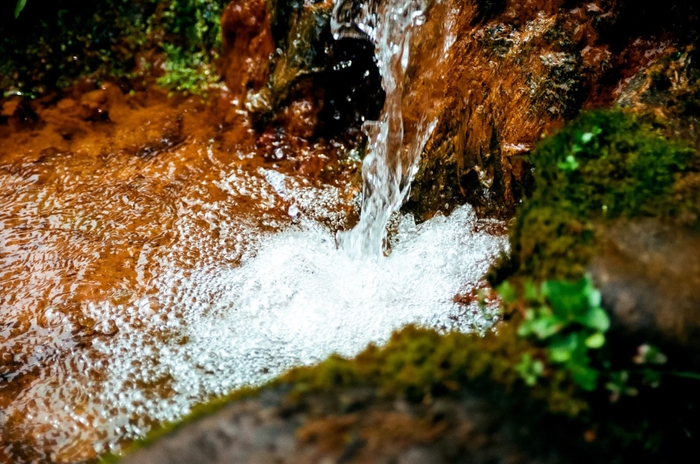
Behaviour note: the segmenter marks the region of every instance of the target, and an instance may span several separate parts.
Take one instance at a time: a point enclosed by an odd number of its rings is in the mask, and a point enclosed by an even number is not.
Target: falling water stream
[[[129,100],[120,123],[84,129],[84,134],[67,141],[49,126],[10,135],[0,152],[0,462],[79,462],[120,446],[125,440],[143,435],[156,423],[178,419],[194,405],[241,386],[260,384],[291,367],[318,362],[334,352],[351,357],[371,342],[382,343],[401,325],[416,323],[445,330],[484,331],[497,315],[462,296],[476,292],[490,263],[507,246],[502,222],[478,219],[470,206],[459,207],[448,218],[440,214],[418,225],[410,214],[396,213],[407,195],[420,155],[436,123],[434,112],[406,119],[402,107],[417,94],[406,90],[406,72],[412,68],[411,45],[430,15],[423,2],[392,1],[360,4],[363,14],[348,22],[353,10],[337,5],[333,28],[340,38],[350,30],[374,40],[387,98],[380,120],[366,124],[370,150],[364,161],[360,224],[345,233],[353,203],[351,150],[336,142],[309,142],[281,135],[256,145],[223,138],[207,124],[206,112],[194,104]],[[443,45],[422,56],[435,69],[450,46],[449,31],[444,31]],[[141,139],[168,141],[156,150],[137,149]],[[118,120],[115,107],[109,117]]]
[[[368,153],[364,159],[362,168],[363,186],[360,222],[350,231],[338,233],[339,245],[355,258],[380,257],[383,252],[389,218],[403,203],[409,192],[411,182],[416,172],[421,153],[436,124],[437,119],[429,120],[427,114],[422,116],[415,131],[406,139],[402,111],[405,92],[404,84],[411,55],[411,37],[425,21],[426,0],[400,0],[357,2],[353,0],[339,0],[334,9],[331,28],[336,40],[346,37],[357,37],[363,34],[376,43],[376,57],[382,79],[382,86],[386,95],[385,103],[379,121],[366,121],[363,127],[368,137]],[[434,65],[438,66],[441,56],[434,56]]]

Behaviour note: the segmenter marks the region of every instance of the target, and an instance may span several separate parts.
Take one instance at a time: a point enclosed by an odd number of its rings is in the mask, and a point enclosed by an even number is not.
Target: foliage
[[[159,82],[169,89],[203,93],[208,85],[217,80],[214,65],[221,47],[220,17],[227,0],[105,0],[98,2],[83,0],[35,0],[27,3],[23,0],[14,7],[19,18],[11,21],[0,12],[0,89],[6,92],[36,95],[58,88],[68,86],[78,78],[128,80],[135,86],[165,74]],[[7,7],[0,4],[0,10]]]
[[[172,42],[163,42],[161,46],[166,58],[164,66],[165,74],[156,80],[158,85],[169,90],[202,95],[206,93],[208,88],[220,79],[213,63],[219,56],[222,45],[222,39],[219,21],[226,2],[221,0],[172,0],[163,13],[162,22],[167,32],[166,40],[172,40]]]
[[[527,281],[522,301],[526,306],[524,319],[518,330],[518,335],[532,340],[546,349],[548,361],[568,372],[579,386],[588,391],[595,390],[600,372],[591,365],[590,351],[600,349],[605,343],[605,332],[609,329],[610,323],[608,316],[600,305],[600,294],[594,287],[590,277],[586,277],[577,282],[559,281],[546,281],[539,286]],[[506,282],[498,289],[506,305],[512,305],[519,302],[517,295],[510,283]],[[535,370],[523,367],[523,377],[528,384],[533,384],[536,370],[542,370],[534,366]],[[532,364],[525,354],[522,362],[524,366]]]
[[[164,65],[165,72],[163,76],[159,77],[155,82],[161,87],[170,90],[185,93],[190,93],[200,95],[205,95],[210,86],[216,83],[219,79],[217,74],[208,61],[204,52],[192,52],[188,53],[179,47],[168,44],[163,44],[163,48],[166,54],[167,59]]]
[[[19,17],[20,14],[26,5],[27,0],[17,0],[16,6],[15,9],[15,18]]]

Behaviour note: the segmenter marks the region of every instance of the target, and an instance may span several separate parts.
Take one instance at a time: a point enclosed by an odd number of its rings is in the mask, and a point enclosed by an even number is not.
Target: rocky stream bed
[[[405,38],[399,98],[387,90],[374,54],[385,1],[344,1],[372,27],[332,36],[333,1],[271,0],[27,1],[0,4],[0,431],[0,461],[19,463],[426,463],[672,463],[692,461],[700,440],[700,59],[698,6],[693,1],[571,0],[433,0]],[[386,99],[400,102],[403,155],[432,120],[407,199],[390,221],[384,258],[358,264],[336,247],[336,233],[353,227],[359,220],[362,160],[372,149],[361,123],[379,118]]]

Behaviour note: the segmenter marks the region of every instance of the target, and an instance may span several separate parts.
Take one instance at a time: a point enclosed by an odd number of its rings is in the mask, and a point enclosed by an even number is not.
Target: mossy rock
[[[524,384],[517,368],[524,351],[540,358],[538,350],[512,332],[513,326],[504,327],[499,333],[491,333],[484,337],[474,334],[451,333],[442,335],[433,330],[409,326],[394,334],[385,347],[371,345],[353,360],[333,356],[317,366],[294,369],[244,400],[265,404],[271,395],[279,399],[274,401],[285,408],[284,420],[278,423],[278,428],[293,425],[299,439],[302,428],[308,428],[316,421],[342,414],[386,414],[388,406],[403,402],[415,411],[412,415],[416,425],[432,414],[432,405],[449,404],[452,412],[474,407],[474,400],[487,407],[483,398],[494,393],[494,383],[498,392],[494,396],[509,394],[507,404],[519,410],[529,426],[544,420],[551,427],[549,411],[555,411],[565,418],[578,416],[588,405],[577,396],[576,388],[565,375],[554,376],[531,389]],[[145,452],[136,452],[132,461],[128,454],[125,462],[143,462],[144,456],[162,456],[162,451],[182,440],[195,443],[202,441],[201,430],[218,427],[217,416],[224,422],[236,410],[235,403],[220,401],[204,408],[208,413],[202,418],[202,407],[195,412],[196,424],[190,427],[191,418],[186,418],[180,423],[168,426],[133,446],[134,451],[146,446]],[[414,435],[420,431],[415,429],[412,439],[429,447],[433,445],[474,452],[482,441],[476,436],[448,437],[448,443],[440,441],[446,430],[439,417],[429,422],[443,431],[420,440]],[[502,445],[506,454],[513,453],[513,449],[529,449],[516,436],[510,436]],[[504,420],[506,411],[496,408],[491,414],[498,417],[503,427],[524,422]],[[481,424],[478,433],[498,435],[499,425],[492,431],[489,420]],[[218,462],[214,456],[202,462]],[[533,427],[530,437],[538,441]],[[386,453],[386,444],[377,452]],[[465,426],[457,418],[455,426]],[[166,445],[157,439],[166,437]],[[225,455],[226,451],[218,450],[218,455]],[[194,434],[183,433],[189,428]],[[404,448],[413,445],[409,440]],[[110,456],[105,462],[114,461]],[[461,420],[474,420],[466,417]]]
[[[556,135],[541,142],[530,157],[534,167],[534,180],[538,187],[519,212],[511,232],[512,251],[506,260],[494,269],[492,283],[496,286],[510,274],[530,277],[541,281],[549,279],[580,279],[596,252],[594,223],[618,218],[655,217],[677,220],[697,216],[700,205],[694,202],[678,201],[677,192],[687,178],[695,175],[696,151],[687,144],[669,141],[655,128],[620,110],[600,110],[584,114]]]

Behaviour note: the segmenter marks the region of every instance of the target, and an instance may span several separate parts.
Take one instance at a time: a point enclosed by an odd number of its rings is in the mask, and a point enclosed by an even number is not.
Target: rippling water
[[[408,322],[465,330],[486,328],[493,315],[477,307],[456,303],[455,296],[475,289],[490,261],[505,245],[502,223],[477,220],[468,206],[417,227],[410,217],[394,217],[390,257],[369,265],[353,261],[335,248],[334,232],[349,227],[357,191],[349,181],[357,167],[340,144],[320,141],[313,143],[276,133],[254,141],[231,140],[211,127],[201,107],[158,102],[131,106],[120,123],[84,128],[68,137],[55,124],[6,132],[0,158],[0,458],[13,462],[74,462],[89,459],[147,431],[154,423],[178,418],[194,404],[242,385],[257,384],[292,366],[314,362],[336,351],[351,356],[371,341],[383,342],[392,330]]]

